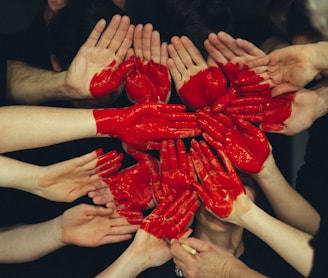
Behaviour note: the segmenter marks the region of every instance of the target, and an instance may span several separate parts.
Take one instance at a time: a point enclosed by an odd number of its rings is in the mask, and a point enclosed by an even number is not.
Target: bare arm
[[[48,221],[36,224],[17,226],[6,228],[0,230],[0,263],[16,263],[32,261],[67,245],[72,244],[80,246],[91,247],[99,246],[105,244],[131,239],[131,233],[133,233],[138,229],[139,225],[130,225],[125,218],[119,216],[115,216],[112,209],[82,204],[65,211],[61,216]]]
[[[80,109],[58,108],[47,107],[27,106],[9,106],[0,108],[0,132],[1,136],[0,145],[0,154],[11,151],[32,148],[45,146],[67,141],[83,138],[92,137],[96,137],[96,124],[91,109]]]
[[[277,166],[271,152],[264,164],[263,170],[257,174],[253,175],[253,176],[263,191],[266,197],[269,201],[277,217],[286,223],[309,234],[314,235],[318,230],[320,223],[320,216],[316,210],[296,191],[288,183],[281,173]]]

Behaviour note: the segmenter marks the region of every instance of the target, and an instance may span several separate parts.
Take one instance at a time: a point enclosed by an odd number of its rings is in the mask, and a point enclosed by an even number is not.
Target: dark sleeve
[[[327,209],[325,214],[321,215],[321,222],[320,227],[318,232],[311,242],[311,244],[314,250],[314,254],[313,265],[312,270],[309,277],[313,278],[322,277],[328,277],[328,266],[327,262],[328,242],[328,224],[327,213]]]
[[[328,143],[327,145],[328,137],[328,114],[316,120],[308,131],[309,135],[304,159],[304,163],[297,173],[296,190],[321,214],[325,212],[327,206],[326,191],[328,176],[328,162],[327,158],[328,152]]]
[[[0,35],[0,104],[2,107],[5,103],[6,82],[7,69],[6,65],[7,53],[6,44],[5,46],[6,39],[5,35]]]

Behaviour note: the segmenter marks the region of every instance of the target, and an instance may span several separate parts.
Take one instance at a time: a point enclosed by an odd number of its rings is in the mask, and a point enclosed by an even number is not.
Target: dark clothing
[[[328,150],[328,115],[325,115],[317,120],[308,130],[309,134],[304,160],[305,162],[298,172],[296,186],[297,191],[308,200],[311,204],[321,215],[321,221],[320,228],[312,243],[312,245],[315,251],[313,267],[310,277],[327,277],[328,271],[326,256],[328,252],[328,242],[327,237],[328,233],[327,218],[327,196],[326,192],[328,177],[328,162],[327,158]]]
[[[6,36],[4,35],[0,35],[0,106],[3,106],[5,103],[6,82],[6,71],[7,73],[6,66],[7,48],[5,44],[6,40]]]
[[[327,277],[328,273],[327,255],[328,253],[328,224],[327,213],[323,213],[325,214],[321,214],[321,223],[319,231],[311,242],[311,244],[315,251],[314,254],[314,258],[313,263],[312,270],[309,276],[311,278],[318,278]]]

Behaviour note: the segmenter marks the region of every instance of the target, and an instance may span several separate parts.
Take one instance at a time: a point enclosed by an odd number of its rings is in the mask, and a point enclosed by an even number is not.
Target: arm
[[[35,260],[47,254],[65,246],[71,244],[88,247],[93,247],[105,244],[123,241],[131,238],[133,233],[139,228],[139,225],[130,225],[125,219],[114,214],[112,209],[82,204],[65,211],[61,216],[48,221],[36,224],[18,226],[7,228],[0,230],[0,261],[3,263],[17,263]]]
[[[145,149],[154,147],[159,149],[161,140],[168,139],[175,139],[196,136],[200,134],[200,130],[195,122],[195,114],[184,112],[186,107],[182,105],[161,104],[153,103],[145,103],[124,108],[102,109],[78,109],[62,108],[27,106],[14,106],[0,107],[0,132],[1,136],[0,153],[24,149],[46,146],[68,141],[85,138],[100,137],[109,137],[118,138],[127,143]]]
[[[304,276],[306,277],[311,271],[314,252],[309,242],[312,238],[312,236],[293,227],[273,217],[264,211],[262,210],[249,200],[245,201],[248,205],[249,209],[245,210],[245,202],[241,202],[240,206],[237,204],[239,200],[237,198],[235,210],[237,215],[236,219],[233,223],[237,224],[248,230],[266,243],[294,268]],[[240,196],[242,200],[244,196]]]
[[[47,101],[73,99],[83,99],[101,96],[116,90],[121,83],[126,74],[130,69],[129,67],[121,68],[111,74],[124,59],[127,51],[132,43],[132,36],[134,27],[130,23],[129,18],[116,15],[105,30],[106,22],[101,19],[95,26],[85,43],[82,45],[72,63],[67,71],[57,72],[48,71],[32,67],[21,62],[15,61],[8,61],[7,84],[7,97],[18,103],[27,104],[38,104]],[[102,82],[98,82],[98,76],[101,76]],[[112,75],[114,78],[107,78]],[[108,40],[113,42],[108,44]]]
[[[279,170],[274,160],[272,153],[270,151],[270,154],[264,163],[263,169],[257,174],[252,175],[254,178],[263,191],[263,192],[270,203],[278,219],[294,227],[312,235],[317,233],[320,223],[320,216],[312,206],[296,191],[287,182]]]
[[[85,155],[62,162],[47,166],[42,166],[34,165],[15,160],[4,156],[0,156],[0,174],[1,178],[0,187],[14,188],[34,194],[52,201],[71,202],[82,196],[86,195],[90,190],[94,190],[97,184],[103,182],[102,179],[111,173],[116,171],[121,166],[122,154],[119,154],[115,151],[102,155],[102,150],[99,149]]]

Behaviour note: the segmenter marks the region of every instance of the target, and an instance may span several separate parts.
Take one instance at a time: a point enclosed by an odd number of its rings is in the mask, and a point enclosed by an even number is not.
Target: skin
[[[122,156],[118,154],[114,151],[101,156],[101,150],[97,150],[82,156],[47,166],[42,166],[34,165],[12,159],[4,156],[0,156],[1,171],[0,172],[1,179],[0,186],[9,188],[13,188],[28,192],[53,201],[67,202],[71,202],[82,196],[86,195],[90,190],[94,190],[97,183],[104,183],[103,178],[110,174],[118,170],[121,164]]]
[[[3,263],[18,263],[32,261],[63,247],[71,244],[88,247],[94,247],[106,244],[127,240],[131,238],[133,233],[139,228],[139,225],[130,225],[125,218],[117,215],[112,209],[95,206],[81,204],[67,210],[61,215],[55,218],[45,222],[34,224],[9,227],[0,230],[1,251],[0,260]],[[15,248],[19,244],[19,249]]]

